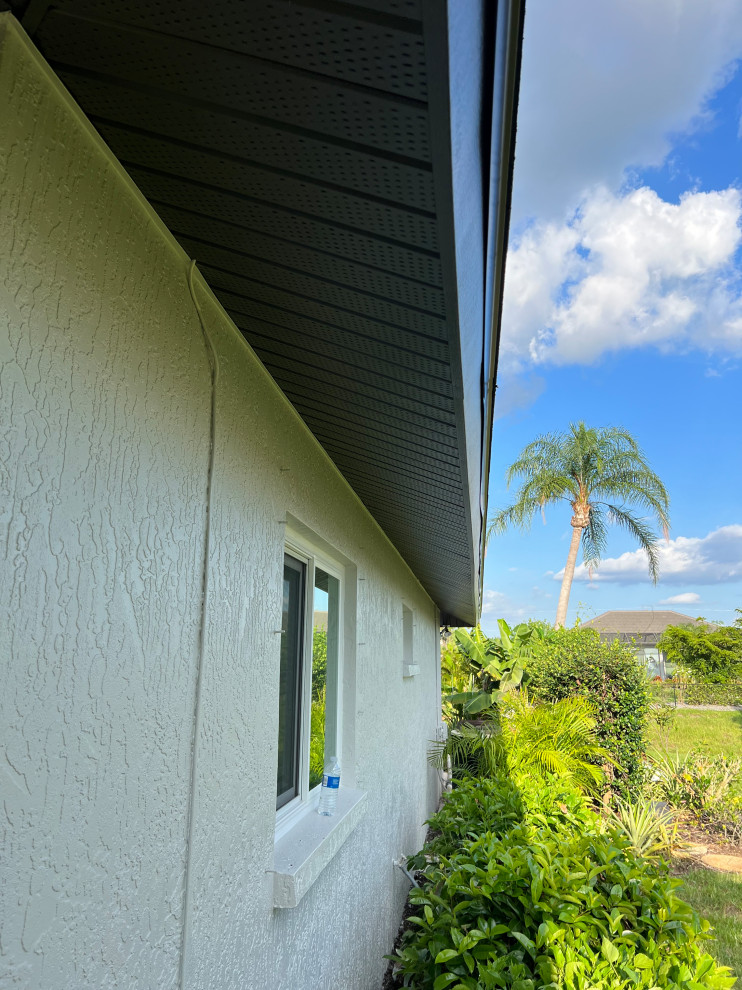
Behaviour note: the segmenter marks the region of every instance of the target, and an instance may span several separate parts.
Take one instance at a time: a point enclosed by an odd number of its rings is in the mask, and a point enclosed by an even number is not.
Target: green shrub
[[[473,778],[463,782],[446,797],[442,808],[428,820],[433,837],[426,846],[424,852],[410,861],[411,868],[422,868],[431,856],[450,855],[468,840],[485,832],[501,836],[506,834],[519,824],[542,825],[548,821],[554,830],[561,827],[598,830],[598,818],[589,808],[583,796],[573,787],[562,781],[553,780],[542,784],[533,783],[522,791],[509,779]]]
[[[713,628],[703,624],[696,626],[670,626],[666,628],[658,644],[658,649],[665,653],[668,660],[677,664],[687,672],[704,681],[721,684],[742,677],[742,626],[736,625]]]
[[[424,990],[543,990],[627,990],[634,987],[680,990],[727,990],[735,980],[702,949],[702,941],[711,937],[708,922],[701,922],[693,910],[674,895],[679,882],[667,878],[664,866],[636,857],[618,831],[593,828],[597,820],[574,791],[566,813],[554,802],[558,783],[534,789],[524,784],[519,803],[511,784],[489,781],[478,805],[474,783],[466,784],[448,803],[437,823],[457,833],[450,856],[435,857],[426,865],[422,888],[413,890],[409,899],[418,909],[394,959],[406,985]],[[485,831],[475,837],[461,839],[462,826],[476,820],[478,806],[503,832]]]
[[[312,697],[315,701],[320,700],[320,695],[324,696],[326,681],[327,657],[327,630],[317,626],[313,628],[312,650]]]
[[[582,694],[591,704],[595,715],[598,742],[609,752],[618,766],[615,775],[617,788],[623,792],[640,787],[643,775],[643,760],[649,709],[649,694],[646,676],[632,649],[618,642],[602,642],[596,630],[579,628],[558,630],[552,638],[540,645],[529,667],[529,691],[537,697],[550,702]]]
[[[683,684],[681,690],[682,701],[687,704],[704,704],[727,705],[731,706],[742,705],[742,679],[723,683],[692,682]]]
[[[514,697],[503,699],[499,706],[501,733],[509,775],[519,782],[524,775],[545,781],[553,774],[586,792],[596,792],[605,776],[599,766],[611,763],[611,754],[599,744],[597,726],[591,702],[581,696],[569,697],[557,701],[532,703],[525,690]]]
[[[728,758],[723,756],[711,757],[692,752],[682,757],[678,754],[657,753],[652,760],[654,789],[667,801],[675,807],[696,812],[708,811],[721,802],[728,799],[742,772],[742,760]]]

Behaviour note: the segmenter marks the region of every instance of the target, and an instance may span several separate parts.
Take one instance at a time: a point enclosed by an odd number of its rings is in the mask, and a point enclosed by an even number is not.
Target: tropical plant
[[[668,808],[648,799],[627,802],[619,799],[616,803],[616,807],[608,810],[607,821],[625,835],[631,849],[637,856],[650,857],[669,851],[673,843],[676,830],[672,827],[675,819],[674,813]]]
[[[665,653],[668,660],[675,663],[694,676],[705,682],[722,684],[737,678],[742,678],[742,627],[736,624],[714,628],[703,623],[693,626],[670,626],[666,628],[658,644],[658,649]]]
[[[525,690],[503,700],[500,705],[500,736],[505,752],[508,769],[515,779],[531,776],[542,780],[553,774],[586,792],[594,792],[603,780],[604,774],[601,767],[612,762],[611,754],[598,743],[594,713],[589,701],[581,697],[567,698],[554,703],[533,703]]]
[[[553,704],[532,704],[526,690],[501,698],[494,712],[488,714],[479,725],[464,724],[454,728],[445,743],[431,743],[428,760],[437,768],[445,768],[450,760],[454,776],[459,778],[509,775],[516,783],[525,777],[546,781],[556,775],[581,790],[595,792],[604,776],[601,766],[611,762],[610,754],[597,741],[595,720],[589,703],[581,697],[568,698]]]
[[[714,805],[703,810],[699,815],[700,822],[707,829],[723,837],[724,841],[733,844],[742,845],[742,796],[727,796],[720,800]]]
[[[673,806],[698,813],[708,811],[729,797],[742,772],[742,759],[728,759],[723,756],[709,757],[693,752],[681,757],[677,752],[674,756],[666,752],[659,752],[650,756],[653,773],[653,783],[659,794]]]
[[[539,647],[529,665],[529,693],[542,701],[558,701],[567,697],[583,696],[590,702],[596,719],[597,740],[611,755],[615,764],[610,775],[614,778],[612,785],[624,793],[637,788],[643,783],[645,742],[650,700],[646,675],[633,650],[619,641],[603,642],[595,630],[587,627],[557,630],[550,639]]]
[[[492,707],[505,693],[517,687],[523,678],[525,660],[532,655],[532,640],[543,640],[542,632],[519,626],[512,630],[503,618],[498,621],[500,636],[492,638],[487,637],[478,626],[472,629],[458,628],[444,650],[442,658],[442,673],[452,681],[457,679],[459,689],[444,696],[444,701],[453,706],[458,721],[473,717]]]
[[[631,433],[618,427],[589,428],[582,422],[571,424],[568,432],[540,436],[525,447],[506,475],[508,487],[516,477],[524,479],[513,504],[497,513],[490,521],[488,535],[502,532],[514,525],[529,529],[535,514],[549,505],[564,501],[570,504],[572,511],[572,536],[561,587],[555,624],[558,629],[565,624],[570,591],[579,547],[582,542],[584,562],[590,570],[597,567],[607,547],[607,521],[623,527],[647,554],[650,577],[656,582],[658,575],[657,536],[645,518],[628,507],[633,505],[655,517],[665,536],[669,533],[669,496],[659,477],[651,470],[643,453]]]

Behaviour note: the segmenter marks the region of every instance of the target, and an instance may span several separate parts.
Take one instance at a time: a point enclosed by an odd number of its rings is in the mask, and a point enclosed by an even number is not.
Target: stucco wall
[[[195,988],[377,990],[408,885],[391,860],[420,846],[423,821],[436,802],[436,782],[424,758],[437,721],[437,618],[433,604],[197,278],[196,291],[219,356],[206,649],[199,651],[210,414],[209,369],[200,326],[186,282],[187,261],[7,15],[0,15],[0,397],[0,654],[6,674],[2,695],[2,841],[0,987],[65,988]],[[345,687],[345,716],[353,726],[348,779],[367,791],[365,818],[296,909],[273,910],[271,889],[277,728],[279,594],[286,513],[298,519],[352,561],[358,571],[355,672]],[[415,608],[417,677],[402,680],[402,600]],[[200,732],[193,718],[201,663]],[[186,874],[189,882],[188,925],[183,910]],[[186,841],[192,797],[192,842]]]

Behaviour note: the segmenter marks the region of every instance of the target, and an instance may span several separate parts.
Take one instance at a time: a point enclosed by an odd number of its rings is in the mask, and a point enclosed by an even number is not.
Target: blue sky
[[[671,542],[662,545],[661,578],[656,587],[648,577],[645,558],[623,534],[614,530],[604,563],[592,580],[578,567],[570,601],[569,622],[615,608],[667,608],[729,622],[742,601],[742,8],[734,0],[613,0],[530,0],[527,8],[510,252],[508,262],[490,488],[491,510],[508,504],[504,473],[521,449],[539,433],[564,430],[580,418],[595,426],[622,425],[633,432],[671,494]],[[528,533],[512,532],[491,540],[486,560],[483,626],[490,630],[500,615],[515,621],[528,617],[553,620],[571,529],[567,506],[550,508]]]

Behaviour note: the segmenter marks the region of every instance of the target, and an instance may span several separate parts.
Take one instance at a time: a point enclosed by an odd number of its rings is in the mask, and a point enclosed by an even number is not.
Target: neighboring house
[[[700,620],[672,610],[649,611],[643,610],[607,611],[584,623],[583,627],[596,629],[603,640],[610,641],[617,639],[622,642],[635,646],[637,656],[646,666],[649,677],[659,676],[664,679],[672,673],[673,665],[667,663],[665,654],[658,650],[658,643],[667,626],[702,624]]]
[[[522,14],[520,0],[248,0],[116,0],[12,0],[0,17],[0,650],[3,666],[0,986],[47,990],[229,990],[378,990],[409,885],[395,861],[419,848],[440,791],[426,751],[440,729],[439,625],[474,623],[478,619],[493,390],[507,225]],[[312,631],[315,611],[327,617],[325,749],[343,764],[338,814],[321,819],[309,783]]]

